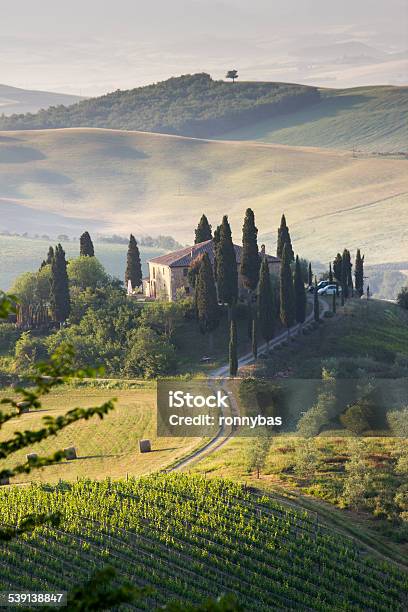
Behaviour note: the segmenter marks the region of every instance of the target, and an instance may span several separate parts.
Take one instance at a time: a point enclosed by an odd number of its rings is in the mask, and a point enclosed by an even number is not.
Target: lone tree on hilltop
[[[291,265],[290,247],[287,242],[284,246],[281,265],[280,286],[280,315],[282,323],[287,328],[288,332],[294,323],[295,319],[295,297],[292,274]]]
[[[203,214],[201,218],[195,231],[195,239],[194,243],[197,244],[202,242],[207,241],[212,239],[212,229],[205,214]]]
[[[212,267],[208,254],[204,253],[199,261],[199,268],[198,275],[196,279],[195,290],[195,302],[200,330],[203,334],[210,333],[210,342],[212,341],[211,334],[218,326],[219,322],[219,309]]]
[[[260,277],[258,289],[257,304],[257,311],[260,333],[266,343],[269,351],[269,342],[273,338],[275,331],[275,303],[268,262],[265,256],[262,260],[260,271]]]
[[[230,79],[231,79],[234,84],[235,80],[236,79],[239,77],[238,72],[236,69],[231,69],[233,70],[228,70],[225,78]]]
[[[91,239],[90,235],[86,230],[80,237],[80,256],[88,256],[92,257],[95,256],[93,243]]]
[[[133,289],[139,287],[142,283],[142,270],[139,249],[135,237],[131,233],[129,241],[127,255],[127,262],[125,274],[125,285],[127,286],[130,280]]]
[[[238,294],[238,275],[235,249],[232,240],[231,229],[228,221],[228,217],[224,215],[220,228],[219,241],[216,248],[216,256],[218,295],[220,303],[226,303],[231,308],[237,300]]]
[[[54,251],[54,255],[51,266],[51,288],[50,297],[52,317],[55,322],[62,323],[67,319],[70,313],[70,301],[69,284],[67,270],[67,264],[64,251],[60,243],[58,244]]]
[[[295,304],[295,315],[297,323],[303,324],[305,320],[306,316],[306,293],[304,284],[302,274],[299,257],[297,255],[296,260],[294,278]]]
[[[287,225],[285,215],[283,214],[281,219],[281,223],[278,229],[277,250],[277,256],[282,259],[285,244],[289,245],[288,246],[288,254],[290,263],[295,260],[289,229]]]
[[[355,277],[355,288],[358,295],[360,298],[364,293],[364,256],[361,256],[361,252],[359,248],[357,251],[355,263],[355,269],[354,273]]]

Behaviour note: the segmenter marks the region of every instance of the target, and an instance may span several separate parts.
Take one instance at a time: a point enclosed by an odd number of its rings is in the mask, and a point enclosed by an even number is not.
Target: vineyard
[[[62,482],[55,486],[43,485],[4,488],[0,492],[0,515],[2,524],[16,526],[27,513],[62,512],[62,521],[58,528],[41,526],[30,533],[3,544],[0,553],[0,590],[69,590],[107,563],[116,568],[120,576],[138,586],[152,586],[152,593],[134,604],[135,609],[152,610],[171,600],[197,603],[210,596],[233,591],[247,610],[311,610],[330,612],[334,610],[401,612],[407,609],[408,577],[396,566],[374,559],[352,541],[319,524],[314,515],[284,505],[267,496],[253,493],[242,486],[229,481],[182,474],[167,474],[120,481],[107,480],[100,482],[81,480],[73,484]]]

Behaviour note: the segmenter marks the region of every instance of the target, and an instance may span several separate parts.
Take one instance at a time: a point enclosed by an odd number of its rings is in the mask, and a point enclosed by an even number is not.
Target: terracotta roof
[[[214,247],[213,240],[209,240],[204,242],[193,245],[165,255],[160,256],[150,260],[149,263],[153,263],[168,266],[171,268],[180,267],[188,267],[195,258],[202,254],[207,253],[212,264],[214,260]],[[241,260],[242,247],[234,244],[237,262],[238,265]],[[279,258],[267,254],[268,263],[280,262]]]

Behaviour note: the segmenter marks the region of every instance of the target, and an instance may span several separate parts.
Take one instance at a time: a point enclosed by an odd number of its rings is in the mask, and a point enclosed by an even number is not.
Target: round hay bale
[[[151,444],[150,440],[146,439],[142,440],[139,440],[139,447],[140,453],[152,452],[151,451]]]
[[[68,447],[64,449],[63,450],[65,456],[67,460],[73,460],[77,459],[77,457],[76,448],[72,446],[73,447]]]
[[[16,404],[17,406],[18,412],[21,414],[29,412],[30,401],[21,401]]]

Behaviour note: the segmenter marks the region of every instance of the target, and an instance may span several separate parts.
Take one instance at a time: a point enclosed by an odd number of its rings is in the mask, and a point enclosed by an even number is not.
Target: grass
[[[204,211],[214,226],[220,222],[223,213],[228,213],[236,244],[241,241],[243,215],[247,206],[254,209],[260,237],[272,254],[276,248],[276,232],[282,212],[286,213],[296,253],[326,263],[346,246],[353,251],[359,246],[365,254],[367,264],[406,260],[408,212],[406,204],[408,181],[406,160],[361,156],[355,159],[350,151],[345,151],[240,142],[220,142],[146,133],[96,129],[60,129],[1,133],[0,139],[0,199],[8,211],[4,226],[11,220],[17,224],[20,232],[31,231],[40,218],[42,226],[55,214],[62,215],[64,223],[75,223],[76,236],[82,230],[127,233],[171,234],[184,244],[193,242],[193,230]]]
[[[408,110],[408,87],[379,86],[345,89],[321,89],[321,101],[302,110],[262,121],[247,127],[227,132],[219,137],[234,140],[252,140],[262,142],[292,145],[337,148],[350,150],[354,148],[366,152],[407,152],[408,128],[405,117]]]
[[[43,455],[47,455],[61,448],[73,445],[77,448],[78,460],[66,461],[33,472],[15,479],[15,482],[39,481],[44,482],[56,482],[60,479],[71,480],[82,477],[97,479],[108,477],[123,478],[127,475],[136,476],[157,471],[172,463],[197,446],[201,441],[194,438],[158,438],[156,434],[156,392],[154,383],[143,383],[136,389],[102,389],[81,387],[77,389],[69,387],[56,390],[44,399],[43,410],[22,415],[18,421],[10,421],[1,428],[0,440],[4,440],[11,436],[17,428],[22,430],[41,428],[41,418],[46,415],[58,416],[75,407],[88,407],[98,405],[116,396],[117,401],[115,410],[102,420],[94,419],[78,422],[62,431],[57,438],[51,438],[23,451],[19,451],[4,463],[4,468],[10,467],[18,462],[25,462],[25,453],[34,452]],[[150,438],[152,445],[152,453],[139,454],[138,439]],[[2,390],[0,397],[8,397],[9,393]]]
[[[32,239],[12,236],[0,236],[0,262],[7,262],[7,266],[1,266],[0,273],[0,288],[7,290],[11,287],[14,280],[19,274],[29,271],[36,271],[47,253],[50,244],[54,244],[57,240]],[[126,262],[127,245],[102,243],[94,242],[96,254],[108,273],[123,280]],[[143,271],[147,275],[147,260],[156,257],[164,252],[160,249],[149,247],[140,247],[140,251]],[[78,256],[79,252],[79,242],[61,242],[68,258]]]

